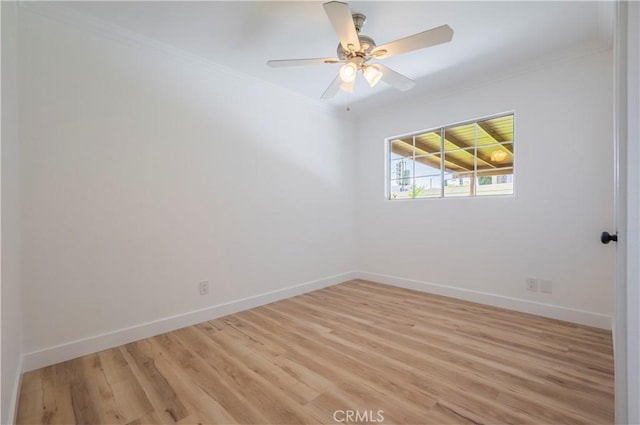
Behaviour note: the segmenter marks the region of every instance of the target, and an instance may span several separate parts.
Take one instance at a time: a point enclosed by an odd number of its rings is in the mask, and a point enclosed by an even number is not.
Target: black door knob
[[[601,241],[603,244],[607,244],[611,241],[617,242],[618,239],[617,234],[612,235],[605,231],[606,232],[602,232],[601,237]]]

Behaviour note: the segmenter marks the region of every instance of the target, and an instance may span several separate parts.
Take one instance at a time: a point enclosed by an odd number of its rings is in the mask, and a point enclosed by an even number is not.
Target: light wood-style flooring
[[[565,424],[572,423],[609,424],[613,422],[613,366],[611,332],[359,280],[349,282],[30,372],[24,375],[18,411],[18,424],[156,424],[232,424],[373,423],[383,418],[386,424]]]

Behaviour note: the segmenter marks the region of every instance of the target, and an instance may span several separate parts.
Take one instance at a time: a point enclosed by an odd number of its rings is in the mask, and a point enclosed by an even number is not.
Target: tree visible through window
[[[405,199],[496,195],[513,195],[514,151],[514,114],[510,114],[448,126],[404,136],[388,138],[389,168],[388,192],[390,199]]]

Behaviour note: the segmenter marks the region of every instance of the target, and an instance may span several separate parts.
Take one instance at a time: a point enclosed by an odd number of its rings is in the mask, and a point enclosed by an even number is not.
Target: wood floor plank
[[[247,424],[252,423],[264,423],[268,422],[260,412],[251,405],[245,405],[243,382],[236,381],[237,377],[229,374],[225,364],[220,368],[213,367],[197,355],[193,349],[187,349],[175,335],[164,334],[153,338],[154,342],[161,347],[166,359],[172,364],[174,369],[188,376],[189,380],[204,390],[211,398],[215,400],[239,423]],[[193,347],[196,351],[199,347]]]
[[[522,417],[506,411],[500,406],[492,401],[497,397],[498,391],[486,385],[480,380],[471,380],[463,375],[456,375],[454,371],[446,375],[428,363],[422,367],[409,366],[405,358],[395,358],[404,355],[401,351],[392,350],[390,356],[380,353],[385,348],[375,341],[371,346],[371,350],[352,350],[351,339],[359,340],[359,336],[354,333],[339,341],[333,341],[325,340],[317,346],[310,345],[314,352],[320,352],[320,358],[327,358],[331,356],[321,351],[323,346],[331,347],[336,351],[348,355],[338,363],[347,365],[350,371],[355,371],[361,376],[368,376],[368,384],[373,387],[380,383],[380,378],[385,378],[385,374],[378,371],[382,369],[391,372],[392,376],[401,378],[404,385],[409,385],[414,396],[418,396],[417,403],[423,406],[423,411],[434,405],[436,400],[444,395],[450,396],[457,391],[467,395],[467,405],[474,405],[477,410],[482,410],[482,403],[492,407],[486,411],[489,422],[506,421],[521,423],[530,422],[530,418]],[[389,381],[384,381],[380,384],[385,388],[392,391],[387,392],[388,397],[403,393],[402,388]],[[368,365],[376,365],[375,369],[369,369]],[[335,328],[332,333],[341,332]],[[435,382],[440,383],[436,385],[429,384]],[[344,370],[343,375],[349,373]],[[477,398],[472,401],[470,397]],[[411,396],[406,399],[411,401]]]
[[[482,362],[472,361],[462,350],[449,347],[445,350],[438,349],[419,340],[395,333],[386,331],[376,328],[375,333],[365,327],[359,327],[360,324],[334,318],[329,320],[333,320],[347,329],[358,328],[359,334],[337,329],[331,332],[336,335],[341,335],[345,341],[359,341],[364,345],[374,342],[370,347],[380,352],[380,347],[386,344],[391,353],[395,346],[408,347],[404,351],[409,354],[419,357],[428,351],[432,360],[438,362],[440,370],[449,370],[452,374],[463,369],[470,376],[478,376],[480,381],[465,383],[469,386],[478,385],[481,381],[485,384],[493,382],[496,389],[506,385],[512,388],[525,387],[527,392],[519,391],[525,398],[543,392],[549,403],[558,403],[558,399],[573,405],[596,416],[604,415],[603,420],[608,416],[604,407],[610,405],[610,399],[602,403],[594,404],[592,398],[578,393],[571,393],[567,394],[565,390],[551,386],[546,383],[517,376],[504,369],[500,362]],[[326,305],[314,306],[301,302],[305,307],[297,310],[295,306],[291,306],[296,316],[303,316],[313,310],[320,311],[326,309]],[[408,363],[419,364],[419,360],[403,360]],[[326,326],[331,326],[329,322],[321,322]],[[477,388],[486,392],[486,387]],[[322,320],[317,315],[315,320]],[[513,396],[519,398],[518,393]]]
[[[18,424],[268,424],[334,423],[348,414],[359,423],[377,423],[379,410],[385,424],[613,424],[614,407],[613,358],[611,333],[603,330],[361,280],[355,280],[330,287],[27,373],[23,377],[18,408]]]
[[[367,388],[369,395],[376,397],[383,397],[394,404],[398,409],[408,413],[418,410],[422,411],[435,404],[436,400],[428,395],[414,388],[413,391],[405,389],[406,382],[398,382],[394,381],[395,376],[387,372],[386,368],[379,364],[374,367],[368,362],[367,353],[342,341],[337,342],[333,340],[330,333],[323,333],[321,341],[314,341],[305,337],[303,333],[296,333],[295,336],[303,350],[290,351],[287,355],[299,362],[315,369],[317,373],[331,378],[333,382],[340,382],[339,386],[352,388],[356,387]],[[268,306],[260,312],[267,317],[274,312]],[[323,362],[311,362],[308,358],[315,356]],[[277,326],[275,319],[270,325]],[[339,369],[335,365],[340,365]]]
[[[97,410],[100,405],[100,401],[93,401],[90,395],[87,381],[82,381],[80,382],[70,384],[70,390],[75,423],[80,424],[98,424],[103,422]]]
[[[99,417],[101,423],[120,424],[124,425],[127,421],[121,411],[119,406],[116,402],[111,385],[109,383],[104,373],[100,359],[99,354],[92,354],[82,358],[83,379],[81,383],[85,386],[90,401],[99,399],[100,403],[91,402],[90,406]]]
[[[44,423],[43,388],[35,388],[29,390],[21,391],[20,399],[17,416],[20,423],[29,424]]]
[[[154,353],[149,351],[150,340],[143,340],[133,343],[127,344],[121,348],[121,352],[128,362],[158,416],[162,418],[162,423],[176,423],[180,420],[188,416],[186,408],[166,378],[157,368],[156,363],[158,360]]]
[[[456,377],[448,382],[435,374],[433,368],[428,365],[424,370],[407,364],[400,360],[377,353],[379,346],[371,350],[352,350],[348,341],[336,344],[326,340],[317,343],[297,333],[295,337],[299,347],[305,347],[307,351],[300,354],[291,352],[286,355],[317,369],[318,373],[331,377],[333,381],[340,381],[342,385],[354,383],[369,387],[370,392],[387,390],[386,396],[392,398],[398,394],[397,385],[388,380],[389,374],[400,379],[404,385],[411,387],[413,396],[399,403],[398,409],[407,409],[406,403],[412,401],[422,406],[422,411],[427,411],[439,397],[456,398],[458,392],[464,394],[466,404],[472,406],[479,411],[485,410],[489,422],[493,423],[506,421],[514,423],[531,423],[531,419],[505,410],[497,403],[491,402],[498,394],[479,383],[463,383]],[[318,366],[317,360],[308,359],[314,355],[321,361],[329,361]],[[264,327],[268,323],[252,320]],[[262,309],[258,309],[251,314],[261,314]],[[271,326],[277,327],[277,322],[272,319]],[[480,386],[475,392],[473,386]]]
[[[180,401],[183,405],[187,416],[178,419],[177,424],[206,423],[214,419],[216,423],[232,423],[236,422],[230,414],[213,398],[186,374],[169,359],[155,341],[151,340],[149,345],[144,348],[146,354],[152,356],[157,370],[171,386],[173,392],[180,395]],[[139,420],[142,421],[149,414],[141,416]],[[116,385],[126,385],[125,381]],[[171,416],[170,421],[175,420]],[[212,418],[207,420],[204,418]]]
[[[243,406],[250,404],[256,407],[265,417],[267,423],[297,424],[305,422],[304,415],[301,409],[294,403],[286,403],[287,396],[274,385],[254,370],[245,366],[234,357],[225,352],[225,349],[192,327],[175,331],[178,341],[185,345],[189,345],[199,358],[209,365],[222,372],[228,380],[232,380],[235,386],[242,388],[244,401]]]
[[[239,360],[245,367],[250,369],[274,385],[289,397],[295,400],[300,404],[304,404],[317,397],[320,393],[308,385],[303,381],[296,379],[292,376],[284,371],[274,366],[276,357],[267,356],[260,352],[260,347],[255,347],[244,345],[241,340],[234,338],[233,332],[218,332],[216,333],[207,335],[217,346],[224,350],[229,355]]]
[[[475,413],[456,407],[446,405],[446,403],[438,403],[433,408],[429,410],[423,419],[424,423],[447,425],[451,424],[462,425],[478,425],[483,423],[482,419]]]

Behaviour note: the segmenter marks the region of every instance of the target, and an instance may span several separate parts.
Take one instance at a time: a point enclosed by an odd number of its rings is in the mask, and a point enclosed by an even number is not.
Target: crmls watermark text
[[[336,410],[333,414],[334,421],[341,423],[356,423],[365,422],[369,423],[384,422],[384,410],[378,410],[377,411],[369,410],[361,411],[357,410]]]

